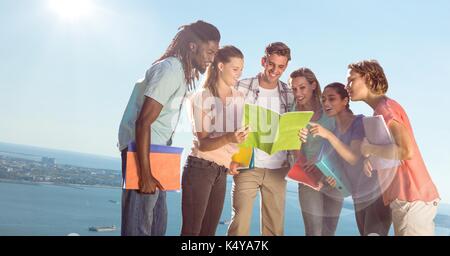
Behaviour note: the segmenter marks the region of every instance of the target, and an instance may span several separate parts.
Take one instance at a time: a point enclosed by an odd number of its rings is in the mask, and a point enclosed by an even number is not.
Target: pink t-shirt
[[[209,137],[212,138],[221,136],[228,132],[233,132],[240,128],[242,123],[242,114],[244,102],[244,98],[242,93],[232,88],[232,97],[228,98],[226,104],[222,104],[219,98],[214,98],[209,90],[205,89],[193,95],[190,100],[190,115],[194,134],[193,145],[190,155],[210,161],[214,162],[227,168],[230,166],[232,155],[238,152],[238,148],[237,144],[231,143],[225,145],[217,149],[210,151],[200,151],[198,139],[196,133],[204,130],[209,132]],[[202,111],[206,113],[206,116],[202,118]]]
[[[394,120],[405,126],[410,135],[410,137],[413,141],[413,155],[411,160],[402,160],[400,165],[395,173],[392,181],[383,194],[384,203],[387,205],[396,199],[409,202],[420,201],[429,202],[439,198],[439,195],[436,187],[432,181],[420,152],[414,136],[411,124],[405,111],[396,101],[386,97],[386,99],[380,102],[375,109],[374,115],[382,115],[387,125]]]

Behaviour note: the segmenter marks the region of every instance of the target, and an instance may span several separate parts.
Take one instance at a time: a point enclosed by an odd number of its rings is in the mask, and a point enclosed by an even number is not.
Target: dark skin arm
[[[154,178],[151,171],[149,153],[149,149],[151,137],[150,134],[150,129],[152,124],[158,117],[163,107],[160,103],[149,97],[145,97],[145,100],[139,116],[136,122],[136,138],[137,154],[140,173],[139,186],[139,192],[146,194],[154,194],[157,188],[163,191],[163,187],[156,178]]]

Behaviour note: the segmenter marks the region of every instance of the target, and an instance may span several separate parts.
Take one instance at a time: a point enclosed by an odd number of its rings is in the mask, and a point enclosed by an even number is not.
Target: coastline
[[[85,188],[96,188],[117,189],[121,189],[121,187],[102,185],[88,185],[76,184],[64,183],[44,182],[35,182],[19,180],[1,179],[0,178],[0,183],[20,184],[25,185],[32,185],[36,186],[45,185],[58,186],[71,188],[75,189],[79,189],[81,190]]]

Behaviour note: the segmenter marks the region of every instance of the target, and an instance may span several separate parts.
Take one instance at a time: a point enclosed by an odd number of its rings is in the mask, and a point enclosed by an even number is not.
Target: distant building
[[[56,159],[54,158],[46,157],[42,157],[41,161],[44,165],[51,166],[52,166],[52,167],[56,165]]]

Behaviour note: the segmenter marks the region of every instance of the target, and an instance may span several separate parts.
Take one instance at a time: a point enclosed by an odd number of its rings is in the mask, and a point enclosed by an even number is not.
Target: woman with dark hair
[[[325,87],[322,96],[322,102],[323,108],[327,116],[334,117],[336,121],[336,125],[333,130],[329,130],[316,123],[311,123],[311,128],[302,130],[301,135],[302,140],[306,141],[306,136],[309,132],[314,137],[319,136],[325,139],[324,150],[328,154],[336,154],[339,161],[338,166],[349,179],[354,203],[356,221],[361,235],[377,234],[387,236],[391,222],[390,210],[383,205],[380,189],[377,178],[371,177],[367,177],[363,171],[363,158],[359,149],[362,141],[365,136],[362,119],[364,115],[354,115],[349,106],[349,96],[343,84],[339,83],[331,83]],[[327,180],[332,187],[336,186],[336,181],[330,177]]]
[[[182,180],[182,214],[183,218],[181,235],[202,236],[210,236],[215,235],[222,211],[225,197],[227,173],[236,174],[230,170],[232,155],[238,151],[238,144],[245,140],[248,132],[240,127],[242,114],[243,98],[242,93],[238,92],[234,87],[242,73],[244,61],[242,52],[234,46],[224,46],[217,53],[213,63],[208,68],[203,90],[193,95],[190,101],[191,105],[191,118],[194,134],[194,140],[192,150],[185,165]]]

